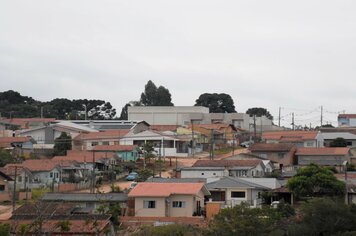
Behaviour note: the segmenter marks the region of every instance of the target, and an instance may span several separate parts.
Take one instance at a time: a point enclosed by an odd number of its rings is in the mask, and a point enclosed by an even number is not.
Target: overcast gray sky
[[[244,112],[250,107],[265,107],[277,118],[280,105],[286,123],[290,122],[290,112],[295,112],[298,119],[318,124],[320,105],[324,106],[326,121],[335,121],[338,111],[344,110],[348,113],[356,113],[355,101],[356,69],[356,0],[300,0],[296,1],[280,0],[211,1],[207,0],[126,0],[95,0],[0,0],[0,91],[11,89],[43,101],[61,97],[72,98],[104,99],[112,103],[119,113],[123,105],[129,101],[138,99],[147,81],[151,79],[157,86],[162,85],[170,90],[175,105],[193,105],[200,94],[207,92],[227,93],[233,97],[238,112]]]

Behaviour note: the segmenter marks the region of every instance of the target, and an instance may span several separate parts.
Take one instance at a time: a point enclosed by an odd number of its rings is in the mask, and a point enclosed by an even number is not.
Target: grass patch
[[[49,192],[51,190],[48,188],[39,188],[37,189],[33,189],[31,190],[32,194],[32,199],[35,201],[42,197],[45,193]]]

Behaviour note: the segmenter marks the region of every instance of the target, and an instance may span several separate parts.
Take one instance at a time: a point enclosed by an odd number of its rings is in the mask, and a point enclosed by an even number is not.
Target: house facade
[[[204,206],[204,196],[210,195],[209,191],[205,188],[204,183],[167,183],[146,182],[142,183],[138,183],[134,189],[127,196],[134,199],[134,216],[143,217],[190,217],[201,214],[201,212]]]
[[[262,140],[266,143],[292,143],[296,145],[298,147],[323,147],[324,145],[324,139],[321,133],[317,131],[276,131],[274,132],[264,132],[262,135]]]
[[[295,144],[291,143],[257,143],[252,145],[249,149],[250,152],[254,155],[258,156],[262,158],[267,159],[279,164],[281,167],[284,166],[292,166],[296,164],[295,160],[294,155],[297,149]]]

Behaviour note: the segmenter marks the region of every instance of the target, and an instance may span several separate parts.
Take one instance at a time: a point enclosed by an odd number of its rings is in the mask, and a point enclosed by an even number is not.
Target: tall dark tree
[[[72,141],[71,136],[64,132],[63,131],[59,137],[55,139],[54,144],[54,155],[57,156],[64,156],[67,154],[67,150],[71,150],[72,148]]]
[[[250,108],[245,112],[251,116],[255,116],[254,115],[258,117],[265,116],[269,119],[272,120],[273,120],[273,117],[267,109],[259,107],[253,107],[255,108]]]
[[[39,102],[35,100],[31,97],[23,96],[19,93],[15,91],[11,90],[3,92],[0,93],[0,110],[1,116],[9,118],[20,117],[18,118],[27,117],[38,117],[40,114],[40,102]]]
[[[223,93],[219,94],[215,93],[205,93],[200,95],[196,102],[195,106],[201,106],[208,107],[210,113],[232,113],[236,112],[235,109],[234,102],[230,95]]]
[[[347,142],[344,138],[340,137],[338,138],[337,138],[331,141],[330,143],[330,147],[347,147]]]
[[[144,91],[141,95],[140,103],[144,106],[173,106],[173,104],[171,101],[171,95],[168,89],[162,86],[160,86],[157,88],[155,84],[150,80],[149,80],[145,86],[145,90]]]
[[[120,120],[128,120],[128,107],[133,106],[142,106],[141,102],[139,101],[130,101],[129,103],[125,104],[126,105],[122,108],[121,113],[119,119]]]

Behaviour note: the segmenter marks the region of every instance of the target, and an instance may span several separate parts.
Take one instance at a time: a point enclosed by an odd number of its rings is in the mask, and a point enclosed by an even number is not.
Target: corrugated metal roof
[[[41,200],[46,201],[57,201],[78,202],[106,202],[126,202],[128,197],[126,193],[93,193],[46,193],[41,199]]]

